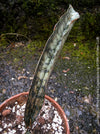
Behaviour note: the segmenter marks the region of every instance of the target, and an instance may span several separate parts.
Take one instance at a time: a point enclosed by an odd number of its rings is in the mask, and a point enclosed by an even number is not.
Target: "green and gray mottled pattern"
[[[45,91],[46,86],[50,75],[53,68],[55,62],[66,40],[73,25],[76,19],[77,20],[79,18],[79,14],[73,9],[71,5],[70,5],[66,13],[62,16],[61,17],[57,24],[56,24],[53,32],[49,38],[46,44],[42,54],[36,68],[32,85],[29,92],[29,95],[26,107],[25,114],[25,118],[24,116],[25,122],[27,127],[32,124],[38,115],[40,111],[44,101]]]

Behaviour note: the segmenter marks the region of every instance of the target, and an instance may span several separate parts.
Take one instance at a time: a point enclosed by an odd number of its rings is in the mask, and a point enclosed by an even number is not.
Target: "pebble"
[[[20,113],[18,109],[16,112],[16,115],[19,115],[20,117]]]
[[[4,128],[8,127],[7,126],[7,124],[4,124]]]
[[[58,100],[56,96],[55,99],[56,102]]]
[[[20,105],[17,105],[18,110],[20,107]]]
[[[70,116],[70,112],[67,110],[65,110],[66,115],[69,116]]]
[[[11,78],[12,82],[15,78]]]
[[[15,105],[12,110],[12,112],[15,112]]]
[[[8,127],[11,127],[13,125],[10,123],[9,122]]]
[[[6,89],[3,89],[2,92],[4,94],[6,94]]]
[[[30,74],[29,70],[28,72],[27,70],[27,74]]]
[[[21,128],[21,125],[18,125],[18,128]]]
[[[31,80],[33,80],[33,77],[28,78]]]
[[[25,108],[26,104],[24,104],[21,108],[23,111]]]
[[[4,129],[0,128],[0,132]]]
[[[15,102],[16,106],[18,103],[19,102]]]

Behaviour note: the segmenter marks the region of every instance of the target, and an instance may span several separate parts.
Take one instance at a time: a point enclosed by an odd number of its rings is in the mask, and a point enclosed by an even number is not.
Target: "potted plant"
[[[71,5],[70,5],[67,11],[60,19],[55,26],[53,32],[49,38],[46,44],[42,54],[37,65],[35,72],[34,77],[29,93],[22,93],[13,97],[12,97],[4,102],[0,107],[0,111],[1,125],[0,132],[5,133],[27,133],[25,134],[32,133],[41,133],[39,134],[46,133],[62,133],[69,134],[69,128],[67,119],[64,112],[63,111],[59,105],[54,100],[49,97],[45,95],[45,90],[48,80],[53,68],[55,62],[68,36],[75,21],[79,18],[79,14],[75,11]]]

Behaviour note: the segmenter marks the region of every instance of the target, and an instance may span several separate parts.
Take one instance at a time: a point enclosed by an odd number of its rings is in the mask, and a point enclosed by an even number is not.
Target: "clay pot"
[[[15,104],[16,101],[19,102],[23,103],[22,102],[24,103],[28,95],[28,92],[24,92],[22,93],[21,93],[17,95],[13,96],[10,98],[4,101],[0,106],[0,113],[2,113],[5,117],[6,114],[10,114],[11,111],[10,110],[4,111],[4,108],[7,106]],[[51,102],[54,107],[56,108],[64,123],[64,128],[66,132],[66,134],[70,134],[69,126],[67,118],[63,110],[57,102],[50,97],[46,95],[45,94],[45,99],[46,99],[50,102]]]

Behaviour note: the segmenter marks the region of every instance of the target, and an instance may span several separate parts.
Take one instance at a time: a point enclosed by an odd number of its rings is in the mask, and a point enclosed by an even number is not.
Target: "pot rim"
[[[55,108],[56,106],[56,108],[58,112],[62,118],[64,122],[64,126],[66,130],[66,134],[70,134],[69,126],[67,117],[66,116],[63,110],[59,104],[53,99],[47,95],[45,95],[45,98],[50,101],[53,105]],[[21,96],[24,96],[29,94],[29,92],[22,92],[24,93],[20,93],[11,97],[3,102],[0,106],[0,110],[1,112],[3,108],[4,109],[9,103],[10,105],[10,101],[15,101],[13,102],[17,101],[17,98]]]

